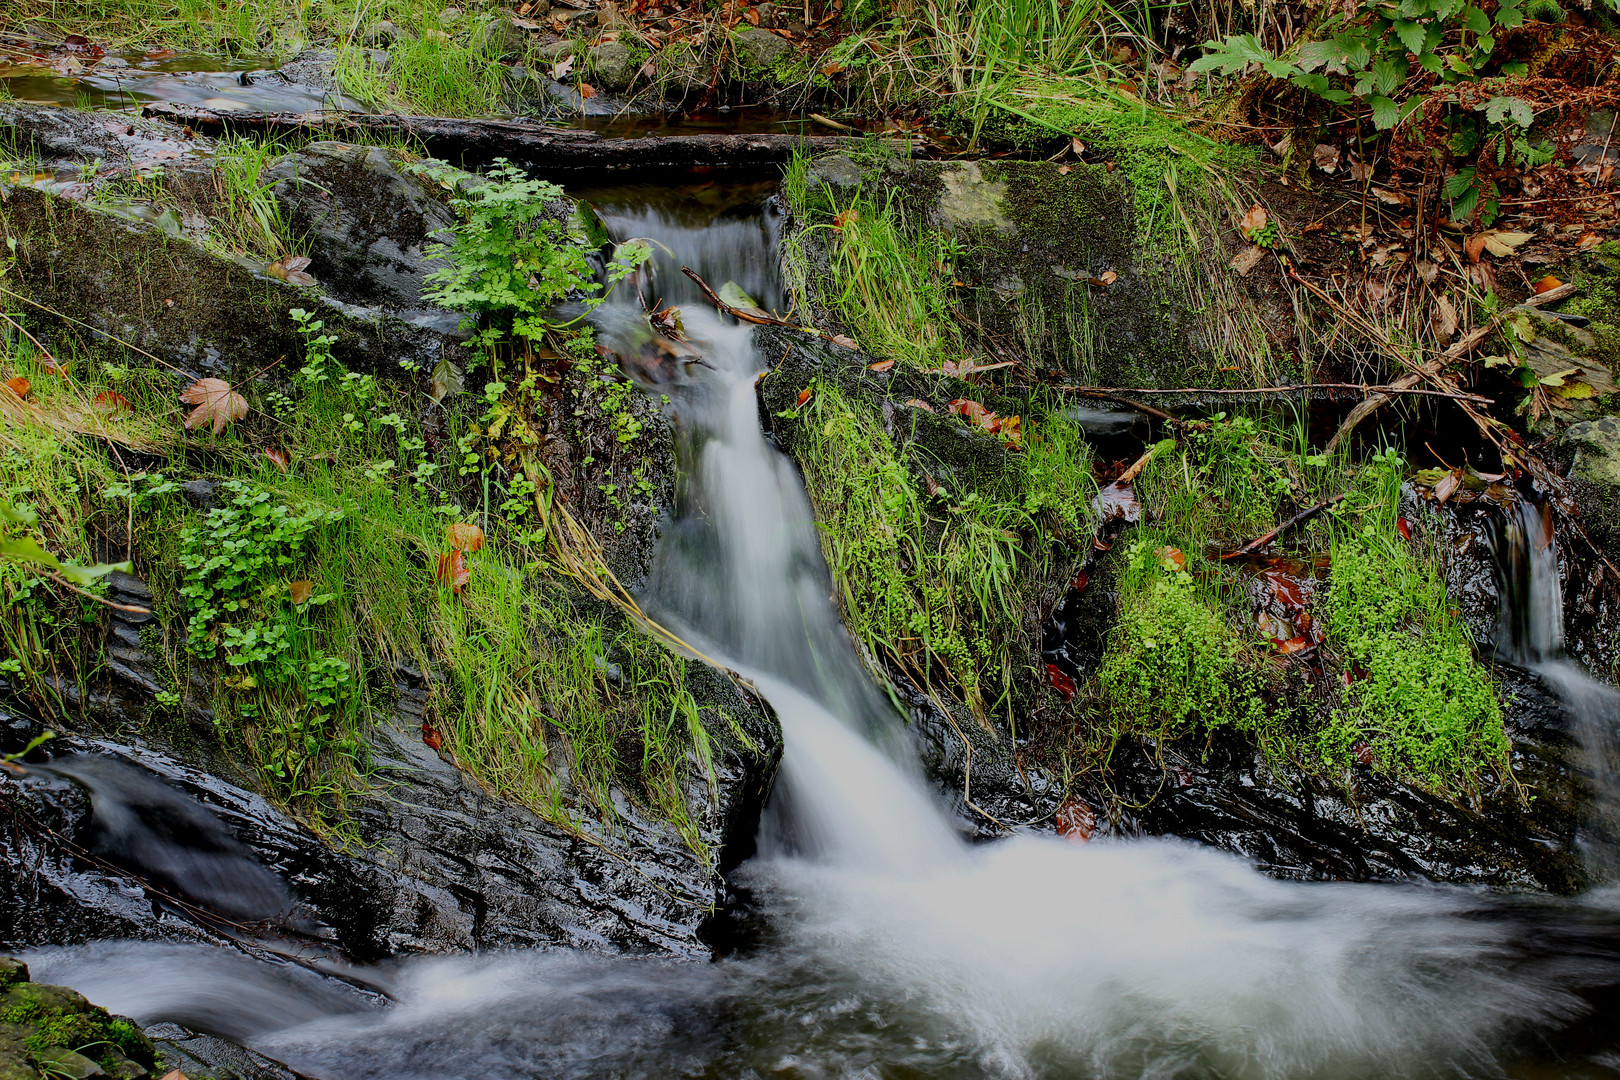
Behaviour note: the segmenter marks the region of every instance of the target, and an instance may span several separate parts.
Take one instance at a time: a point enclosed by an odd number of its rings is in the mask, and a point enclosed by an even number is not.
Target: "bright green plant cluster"
[[[1452,795],[1474,791],[1483,772],[1508,779],[1508,741],[1494,681],[1475,657],[1470,640],[1451,609],[1443,578],[1432,565],[1419,561],[1397,533],[1393,519],[1403,464],[1392,452],[1375,459],[1364,472],[1334,533],[1329,587],[1322,615],[1328,645],[1339,653],[1349,677],[1342,706],[1309,745],[1325,767],[1343,770],[1368,753],[1377,769]]]
[[[438,245],[432,253],[447,258],[451,265],[430,275],[428,299],[452,310],[468,313],[470,326],[479,328],[479,342],[492,349],[514,338],[524,350],[532,350],[548,333],[566,323],[552,317],[552,310],[570,296],[592,309],[604,299],[603,285],[595,279],[584,248],[570,237],[567,227],[566,196],[557,185],[528,177],[520,167],[499,158],[482,180],[457,193],[451,201],[462,220],[449,244]],[[619,244],[604,274],[609,288],[630,274],[652,254],[650,245],[640,239]],[[428,175],[446,175],[442,165],[425,163],[420,169]]]
[[[1096,677],[1100,700],[1113,740],[1127,732],[1167,739],[1183,737],[1231,723],[1248,730],[1260,723],[1261,707],[1250,645],[1229,627],[1223,605],[1211,596],[1180,560],[1166,554],[1156,538],[1142,538],[1131,544],[1119,590],[1119,614],[1109,636],[1106,657]]]

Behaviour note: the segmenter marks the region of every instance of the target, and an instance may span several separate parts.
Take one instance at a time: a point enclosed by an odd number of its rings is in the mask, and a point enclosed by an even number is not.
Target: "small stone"
[[[1575,478],[1602,485],[1620,486],[1620,421],[1613,417],[1603,417],[1597,420],[1574,424],[1569,427],[1564,436],[1565,441],[1576,448],[1570,475]]]
[[[835,195],[840,195],[845,192],[859,187],[865,179],[865,174],[859,165],[846,155],[835,154],[813,160],[806,176],[813,183],[819,183]]]
[[[366,46],[377,48],[388,48],[394,45],[404,36],[397,25],[391,21],[384,19],[373,23],[367,30],[362,40]]]
[[[759,20],[758,27],[766,29],[774,29],[779,28],[779,14],[776,5],[769,3],[756,4],[755,11]]]
[[[561,39],[538,46],[534,54],[540,59],[554,64],[574,52],[576,44],[572,39]]]
[[[628,47],[615,40],[595,46],[590,50],[590,68],[595,74],[596,79],[602,88],[615,92],[627,90],[634,81],[640,66],[638,60]]]
[[[739,60],[747,71],[767,71],[794,55],[796,51],[792,43],[766,29],[751,28],[734,34],[734,44]]]
[[[54,1077],[65,1077],[71,1080],[88,1080],[95,1077],[103,1077],[109,1075],[95,1061],[76,1052],[65,1048],[52,1048],[38,1052],[35,1056],[46,1068],[46,1075]]]
[[[100,61],[98,66],[104,69],[127,69],[130,65],[128,61],[119,57],[106,57]]]
[[[459,21],[463,14],[462,8],[457,7],[449,7],[444,9],[439,13],[438,20],[441,26],[448,28],[453,26]]]
[[[214,482],[204,479],[195,479],[182,485],[181,490],[185,498],[197,509],[206,511],[213,507],[213,493],[218,485]]]

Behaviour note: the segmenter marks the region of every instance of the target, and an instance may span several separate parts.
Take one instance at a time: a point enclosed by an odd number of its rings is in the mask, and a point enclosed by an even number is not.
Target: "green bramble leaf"
[[[1487,121],[1494,124],[1501,124],[1510,117],[1520,128],[1529,128],[1534,119],[1534,108],[1531,102],[1521,98],[1503,95],[1499,95],[1486,102],[1484,108]]]
[[[1409,53],[1420,54],[1425,51],[1425,44],[1427,37],[1427,30],[1422,24],[1406,19],[1398,19],[1393,22],[1392,31]]]
[[[1376,128],[1380,130],[1387,130],[1395,126],[1400,118],[1400,110],[1398,105],[1386,96],[1374,94],[1368,99],[1372,112],[1372,117]]]

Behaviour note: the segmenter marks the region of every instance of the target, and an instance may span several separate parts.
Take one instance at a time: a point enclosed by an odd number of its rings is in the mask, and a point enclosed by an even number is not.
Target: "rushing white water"
[[[1614,849],[1620,834],[1620,691],[1594,679],[1578,661],[1566,655],[1562,585],[1551,507],[1520,498],[1514,505],[1497,548],[1502,604],[1497,645],[1509,657],[1538,674],[1564,703],[1582,752],[1582,764],[1590,777],[1593,801],[1588,816],[1594,829],[1583,836],[1586,860],[1592,870],[1612,879],[1620,869],[1620,853]]]
[[[1525,926],[1615,917],[1608,897],[1520,914],[1458,889],[1280,883],[1225,855],[1174,841],[1077,845],[1033,835],[972,847],[913,764],[900,715],[867,675],[837,618],[808,503],[794,467],[763,438],[752,386],[770,360],[755,353],[748,330],[723,323],[681,283],[679,263],[697,264],[716,286],[733,277],[765,304],[779,303],[770,229],[758,219],[715,221],[609,207],[604,214],[621,234],[652,235],[672,251],[651,281],[661,297],[683,302],[686,329],[708,365],[669,387],[683,430],[684,489],[644,598],[655,615],[752,679],[780,716],[786,741],[773,835],[741,875],[766,918],[770,939],[744,956],[708,966],[551,952],[412,960],[367,976],[394,999],[388,1006],[299,973],[201,947],[124,943],[35,954],[38,976],[76,985],[105,1005],[149,1021],[169,1018],[224,1030],[317,1077],[513,1077],[1219,1077],[1242,1078],[1494,1075],[1519,1036],[1556,1027],[1585,1009],[1577,989],[1612,976],[1600,963],[1529,945]],[[223,1019],[209,1010],[233,993],[252,1005]]]

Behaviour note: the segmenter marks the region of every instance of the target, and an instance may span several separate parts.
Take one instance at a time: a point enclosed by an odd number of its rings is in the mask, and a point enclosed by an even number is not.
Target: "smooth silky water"
[[[758,943],[710,965],[554,951],[411,959],[362,972],[368,994],[291,964],[269,964],[224,948],[126,941],[41,951],[27,957],[39,981],[66,982],[115,1012],[227,1034],[318,1078],[711,1077],[715,1078],[1288,1077],[1614,1075],[1600,1040],[1563,1065],[1547,1040],[1593,1010],[1582,990],[1616,982],[1612,953],[1620,907],[1607,892],[1569,901],[1417,886],[1284,883],[1224,854],[1176,841],[1070,843],[1030,834],[974,847],[918,770],[902,716],[866,671],[838,620],[809,505],[795,467],[762,436],[753,383],[776,359],[754,351],[750,330],[721,320],[679,271],[688,264],[717,286],[734,279],[765,306],[783,307],[773,212],[760,193],[711,187],[673,196],[626,190],[595,195],[616,235],[653,237],[665,248],[642,287],[648,299],[677,304],[706,364],[652,388],[670,395],[680,430],[681,492],[642,600],[650,611],[700,650],[750,677],[781,716],[787,747],[757,857],[738,872],[764,929]],[[634,290],[626,286],[599,315],[606,338],[631,332]]]

